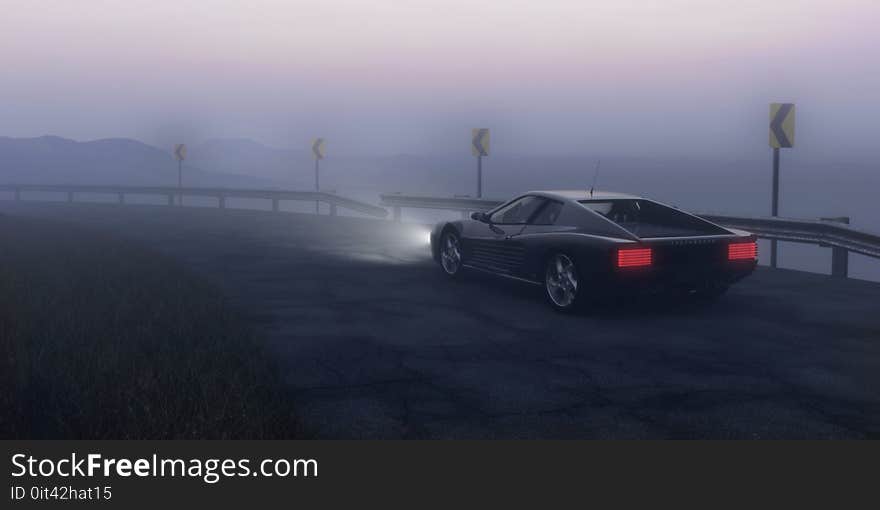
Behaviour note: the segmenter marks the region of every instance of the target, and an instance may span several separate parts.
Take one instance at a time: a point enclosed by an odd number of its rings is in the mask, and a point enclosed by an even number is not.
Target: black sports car
[[[645,198],[616,193],[581,191],[534,191],[517,197],[486,213],[473,213],[470,220],[441,222],[431,232],[432,255],[447,275],[456,277],[467,267],[544,286],[548,303],[564,312],[608,295],[650,291],[671,291],[707,298],[719,297],[733,283],[750,274],[757,265],[756,236],[746,232],[725,228],[683,211]]]

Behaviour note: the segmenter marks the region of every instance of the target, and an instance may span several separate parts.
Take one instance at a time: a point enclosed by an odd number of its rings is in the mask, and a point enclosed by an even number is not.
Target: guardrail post
[[[831,274],[833,277],[848,278],[848,267],[849,251],[845,248],[834,246],[832,246],[832,253]],[[825,218],[820,218],[821,221],[828,221],[846,224],[850,224],[850,217],[827,217]]]
[[[277,198],[273,198],[272,201],[272,209],[274,212],[278,212],[279,210],[279,201]]]
[[[167,205],[172,206],[174,202],[174,195],[172,194],[168,194],[167,197]]]
[[[835,277],[846,278],[848,277],[848,259],[849,252],[847,249],[839,247],[832,247],[832,264],[831,275]]]
[[[464,210],[462,211],[461,212],[461,219],[463,220],[467,220],[469,216],[468,213],[469,212]]]
[[[393,220],[397,222],[401,222],[401,208],[398,206],[394,206],[393,209]]]
[[[119,204],[123,204],[125,203],[124,198],[124,193],[118,193],[118,202]]]
[[[333,216],[337,216],[337,208],[336,203],[330,203],[330,215]]]

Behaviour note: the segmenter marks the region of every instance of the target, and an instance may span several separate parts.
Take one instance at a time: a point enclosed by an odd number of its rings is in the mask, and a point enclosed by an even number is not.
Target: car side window
[[[532,196],[525,196],[505,206],[491,214],[490,221],[496,224],[525,224],[538,210],[543,205],[546,200],[540,197]]]
[[[543,207],[532,220],[529,224],[536,225],[554,225],[559,216],[563,206],[563,203],[553,200],[547,200],[545,205]]]

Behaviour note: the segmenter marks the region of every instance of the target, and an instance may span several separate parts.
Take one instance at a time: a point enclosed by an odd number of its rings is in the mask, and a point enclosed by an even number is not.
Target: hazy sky
[[[276,146],[300,147],[316,134],[329,138],[328,150],[349,153],[444,153],[467,150],[470,127],[491,127],[494,151],[529,153],[735,154],[766,151],[768,102],[791,101],[798,103],[798,150],[827,155],[874,155],[880,114],[880,3],[876,0],[410,0],[233,1],[229,0],[0,0],[0,136],[30,136],[48,133],[84,139],[125,135],[163,144],[179,139],[193,143],[209,137],[250,137]]]

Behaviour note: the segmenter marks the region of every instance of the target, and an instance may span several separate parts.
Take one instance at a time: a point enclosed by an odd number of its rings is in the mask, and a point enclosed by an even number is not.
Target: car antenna
[[[594,177],[592,185],[590,189],[590,198],[594,197],[593,196],[593,192],[598,178],[600,166],[601,164],[601,159],[598,159],[595,168]]]

